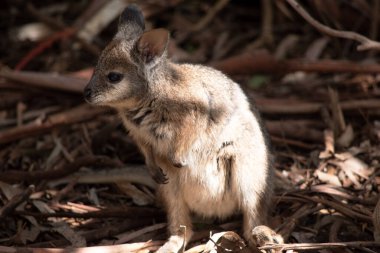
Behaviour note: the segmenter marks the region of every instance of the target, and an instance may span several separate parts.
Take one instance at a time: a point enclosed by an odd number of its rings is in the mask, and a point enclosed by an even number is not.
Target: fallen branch
[[[265,0],[261,0],[261,32],[259,37],[254,41],[247,46],[247,48],[252,49],[258,48],[262,46],[263,45],[273,45],[273,10],[272,1]]]
[[[289,139],[282,137],[275,136],[271,134],[270,137],[271,141],[277,145],[280,146],[292,146],[308,150],[312,150],[314,149],[318,146],[317,144],[313,144],[305,143],[301,141],[290,139]]]
[[[311,16],[296,0],[287,0],[288,3],[309,23],[321,32],[330,36],[347,39],[354,40],[361,43],[357,48],[358,51],[371,50],[371,49],[376,50],[380,50],[380,43],[372,40],[364,36],[354,32],[350,31],[342,31],[334,29],[322,24]]]
[[[134,219],[124,219],[121,221],[109,222],[104,222],[103,225],[97,228],[86,231],[81,231],[80,234],[81,237],[85,238],[86,242],[89,243],[101,240],[105,238],[111,238],[125,231],[137,229],[137,228],[147,226],[151,224],[151,219]],[[28,245],[29,247],[36,248],[50,248],[53,244],[56,248],[61,247],[66,247],[70,245],[66,239],[62,238],[63,239],[54,239],[42,242],[34,243]],[[68,252],[73,252],[69,250]]]
[[[131,183],[144,185],[154,189],[158,186],[154,181],[150,175],[146,166],[142,165],[136,165],[131,164],[119,169],[111,169],[95,171],[79,173],[79,172],[73,175],[68,176],[68,177],[49,182],[49,186],[53,187],[57,185],[69,183],[74,180],[78,183],[93,184],[105,184],[121,182],[127,182]]]
[[[309,141],[319,143],[321,143],[323,139],[323,131],[314,128],[318,125],[318,122],[311,122],[298,120],[298,121],[294,120],[276,121],[267,120],[265,123],[266,128],[271,135],[278,136],[282,136],[286,138],[290,138]]]
[[[365,205],[373,205],[375,204],[373,200],[369,199],[363,199],[347,192],[343,191],[343,189],[332,185],[326,184],[322,184],[318,185],[314,185],[310,187],[310,191],[305,189],[303,194],[308,195],[312,193],[322,193],[331,196],[340,198]]]
[[[322,108],[328,106],[328,104],[322,103],[310,103],[298,101],[269,99],[256,99],[256,103],[261,113],[268,114],[308,114],[319,113]],[[341,101],[340,104],[342,110],[348,111],[364,109],[380,109],[380,99],[364,99],[362,100],[357,100]]]
[[[27,71],[14,71],[2,70],[0,73],[0,77],[6,78],[6,79],[28,85],[52,89],[56,89],[71,92],[78,93],[82,93],[85,86],[88,82],[88,80],[74,77],[70,76],[61,75],[50,73],[46,73]]]
[[[348,248],[356,248],[373,247],[380,248],[380,242],[368,241],[354,241],[350,242],[342,242],[336,243],[338,242],[324,243],[306,243],[284,244],[278,244],[266,245],[258,248],[261,250],[267,250],[274,249],[282,251],[289,250],[310,250],[327,249]]]
[[[245,53],[219,61],[208,64],[229,75],[250,74],[259,72],[264,73],[276,73],[283,74],[298,71],[310,72],[329,73],[380,73],[380,64],[361,64],[349,61],[331,60],[310,61],[303,59],[279,60],[272,55],[265,51],[256,51],[251,53]]]
[[[309,203],[311,201],[317,204],[319,203],[336,210],[338,212],[351,218],[361,220],[367,222],[372,222],[372,217],[369,216],[363,213],[360,213],[348,205],[340,202],[336,202],[328,200],[323,198],[317,197],[312,197],[306,196],[299,194],[291,194],[296,197],[285,196],[287,197],[282,197],[282,199],[293,200],[297,200]]]
[[[85,157],[77,158],[74,162],[66,164],[59,168],[54,170],[52,170],[40,171],[42,170],[30,171],[8,170],[0,173],[0,180],[4,182],[11,183],[19,183],[25,181],[30,182],[44,180],[52,180],[61,178],[77,171],[84,166],[105,166],[120,167],[123,165],[118,162],[108,157],[104,156],[83,156]]]
[[[70,218],[80,218],[84,219],[95,218],[113,218],[117,217],[124,218],[143,218],[161,216],[165,214],[158,209],[154,208],[128,206],[128,207],[115,208],[111,208],[98,211],[94,211],[85,213],[63,212],[47,213],[41,213],[25,211],[15,211],[14,213],[18,215],[32,216],[36,218],[63,217]]]
[[[149,226],[145,227],[136,231],[132,231],[132,232],[129,231],[117,236],[117,238],[119,238],[115,243],[117,244],[124,243],[128,242],[145,234],[149,232],[150,232],[165,228],[168,225],[165,223],[159,223]]]
[[[23,123],[30,121],[35,120],[40,117],[46,117],[46,116],[58,111],[62,109],[61,108],[60,106],[49,106],[51,107],[47,107],[40,109],[28,111],[23,114],[21,119]],[[2,121],[0,123],[0,127],[11,126],[17,124],[17,118],[11,118],[7,119],[2,119]]]
[[[70,109],[66,111],[49,116],[44,122],[34,122],[29,124],[16,127],[0,132],[0,144],[4,144],[24,138],[32,136],[37,134],[41,134],[51,130],[52,129],[65,125],[82,122],[91,119],[104,112],[106,110],[103,108],[94,108],[87,104],[83,104],[76,107]]]
[[[228,5],[229,1],[230,0],[219,0],[208,12],[199,22],[194,25],[191,30],[194,32],[200,31],[201,30],[214,18],[216,14],[220,11],[226,6]]]
[[[21,247],[12,247],[0,246],[0,252],[7,253],[58,253],[79,252],[83,253],[104,252],[110,253],[129,252],[138,252],[144,250],[149,250],[154,251],[158,249],[162,245],[162,241],[151,241],[147,242],[143,242],[127,244],[116,245],[102,246],[84,247],[80,248],[31,248]]]
[[[2,218],[6,216],[10,213],[19,205],[23,202],[27,200],[32,193],[34,192],[35,188],[35,186],[34,185],[30,185],[28,188],[21,193],[16,195],[7,202],[0,210],[0,218]],[[1,179],[1,175],[0,177]]]

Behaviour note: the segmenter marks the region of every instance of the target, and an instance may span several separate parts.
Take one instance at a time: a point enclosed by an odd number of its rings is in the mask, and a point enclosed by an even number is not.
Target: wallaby
[[[93,75],[84,92],[86,101],[92,104],[111,106],[117,110],[125,126],[145,157],[147,165],[153,177],[159,184],[157,192],[167,210],[170,238],[157,252],[178,252],[188,242],[192,235],[191,213],[206,217],[224,218],[240,212],[244,220],[243,228],[245,238],[252,244],[257,243],[254,227],[265,224],[274,181],[270,155],[264,132],[256,109],[250,105],[240,86],[217,70],[202,65],[182,64],[172,63],[167,56],[167,48],[169,40],[169,32],[164,29],[155,29],[145,32],[144,18],[140,10],[134,5],[130,5],[121,13],[117,34],[101,54]],[[179,226],[186,226],[186,233]]]

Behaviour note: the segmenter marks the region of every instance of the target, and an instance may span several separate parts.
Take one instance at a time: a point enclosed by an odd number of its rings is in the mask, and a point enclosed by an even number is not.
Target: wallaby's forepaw
[[[174,166],[178,168],[182,168],[186,166],[187,164],[185,162],[181,161],[173,161],[173,166]]]
[[[158,253],[175,253],[180,252],[181,248],[182,249],[184,242],[184,238],[180,236],[171,236],[167,242],[155,252]]]
[[[186,167],[187,165],[187,160],[182,157],[176,156],[178,155],[173,155],[170,159],[170,161],[174,167],[181,168]]]
[[[167,176],[160,167],[156,167],[153,169],[154,168],[150,168],[151,175],[154,181],[159,184],[167,184],[168,182],[168,178]]]
[[[278,234],[270,228],[266,226],[262,225],[261,226],[257,226],[253,229],[251,233],[252,239],[253,244],[258,247],[263,246],[267,244],[283,244],[284,242],[282,236]]]

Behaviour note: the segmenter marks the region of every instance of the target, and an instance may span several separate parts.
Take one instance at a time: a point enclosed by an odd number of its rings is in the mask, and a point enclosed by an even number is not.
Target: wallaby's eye
[[[109,82],[115,84],[121,81],[123,77],[123,74],[115,72],[110,72],[107,76]]]

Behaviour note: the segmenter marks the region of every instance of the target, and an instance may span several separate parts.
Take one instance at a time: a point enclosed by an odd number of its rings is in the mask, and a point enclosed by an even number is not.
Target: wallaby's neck
[[[178,65],[174,63],[167,59],[163,59],[161,62],[151,69],[149,71],[145,77],[148,83],[149,87],[153,93],[159,96],[165,94],[161,94],[161,92],[167,92],[166,88],[167,89],[171,89],[175,85],[180,84],[181,78],[180,69]]]

